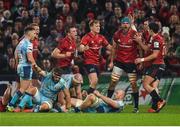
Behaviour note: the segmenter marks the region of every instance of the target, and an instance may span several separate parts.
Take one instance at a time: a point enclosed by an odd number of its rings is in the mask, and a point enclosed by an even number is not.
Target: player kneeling
[[[34,67],[34,68],[38,73],[44,77],[43,81],[42,81],[40,90],[39,90],[35,87],[29,87],[19,105],[18,104],[18,108],[15,109],[14,112],[18,112],[22,110],[25,106],[28,103],[32,103],[32,99],[33,97],[37,105],[35,109],[34,108],[34,112],[44,111],[48,111],[53,108],[53,104],[56,100],[57,94],[61,91],[63,91],[66,99],[66,104],[65,108],[68,110],[70,107],[71,109],[70,99],[70,95],[68,90],[66,87],[66,81],[61,77],[63,73],[62,69],[58,68],[54,68],[50,73],[47,73],[37,66]]]

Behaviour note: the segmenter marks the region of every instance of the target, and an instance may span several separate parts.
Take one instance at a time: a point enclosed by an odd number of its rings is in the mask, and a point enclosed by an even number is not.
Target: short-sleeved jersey
[[[34,51],[33,50],[33,46],[31,42],[27,38],[23,38],[19,43],[16,48],[16,52],[18,57],[18,65],[19,65],[27,66],[28,64],[28,66],[32,64],[30,62],[29,64],[27,57],[27,53]]]
[[[63,74],[62,77],[66,82],[66,87],[67,89],[71,88],[73,84],[72,83],[74,75],[72,74]]]
[[[76,50],[76,44],[75,40],[70,39],[67,35],[66,37],[60,40],[59,42],[58,49],[62,52],[60,53],[65,54],[67,52],[71,52],[72,54],[72,56],[67,58],[58,59],[58,61],[57,66],[62,67],[66,67],[71,66],[71,63],[74,57],[74,54]]]
[[[52,78],[52,74],[51,72],[47,74],[43,79],[41,84],[40,93],[44,96],[53,100],[55,100],[59,91],[64,90],[66,85],[66,81],[62,78],[60,78],[59,82],[55,83]]]
[[[138,51],[137,47],[137,43],[133,41],[133,38],[136,33],[137,32],[133,30],[129,30],[126,34],[123,34],[122,30],[120,30],[116,32],[115,33],[113,37],[113,41],[114,40],[117,46],[116,48],[115,55],[115,60],[116,60],[123,63],[134,63],[134,62],[138,55],[137,52]]]
[[[89,49],[83,52],[85,53],[83,54],[84,60],[84,64],[92,64],[99,65],[100,59],[100,51],[102,47],[105,47],[109,45],[107,44],[109,44],[107,40],[103,35],[97,34],[95,35],[91,32],[88,33],[84,36],[83,37],[81,41],[81,44],[85,46],[89,46]]]
[[[38,39],[34,39],[32,42],[33,46],[33,56],[36,61],[38,57],[39,52],[38,54],[38,48],[39,44]]]
[[[150,45],[151,51],[155,50],[159,50],[159,54],[158,55],[152,62],[152,64],[164,64],[164,54],[165,50],[164,52],[165,48],[165,43],[161,35],[158,34],[152,37],[151,47]]]

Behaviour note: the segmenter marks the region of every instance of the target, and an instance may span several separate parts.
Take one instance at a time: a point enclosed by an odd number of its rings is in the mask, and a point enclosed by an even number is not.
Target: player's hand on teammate
[[[88,50],[90,48],[87,44],[84,48],[84,50]]]
[[[136,58],[135,60],[135,64],[138,64],[143,62],[145,60],[142,58]]]
[[[137,33],[136,36],[135,34],[133,40],[137,42],[138,43],[142,41],[142,37],[141,34]]]
[[[108,66],[108,71],[112,70],[113,66],[114,66],[113,62],[110,62]]]
[[[143,63],[139,63],[141,64],[138,64],[137,68],[138,70],[142,70],[143,68]]]
[[[98,92],[100,91],[95,90],[94,93],[97,97],[100,97],[102,95]]]
[[[72,56],[72,52],[66,52],[65,56],[67,57],[71,57]]]

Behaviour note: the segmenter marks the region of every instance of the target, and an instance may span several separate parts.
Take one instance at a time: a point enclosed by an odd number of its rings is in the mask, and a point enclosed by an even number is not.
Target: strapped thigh
[[[130,83],[133,83],[137,81],[137,74],[135,73],[128,73],[128,76]]]
[[[123,72],[123,70],[121,68],[114,66],[113,69],[111,76],[113,82],[114,80],[114,82],[118,81]]]

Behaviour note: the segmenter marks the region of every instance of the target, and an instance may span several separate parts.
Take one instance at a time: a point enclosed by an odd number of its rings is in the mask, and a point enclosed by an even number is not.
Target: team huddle
[[[90,32],[83,36],[79,45],[76,44],[77,34],[77,28],[74,26],[67,26],[66,31],[66,36],[60,40],[58,46],[52,51],[51,56],[56,59],[56,66],[49,72],[44,70],[36,64],[37,59],[33,56],[34,44],[38,38],[39,30],[39,26],[33,23],[27,26],[24,30],[24,35],[17,46],[14,54],[16,59],[18,79],[17,88],[16,92],[11,96],[11,87],[8,87],[0,101],[0,111],[21,112],[99,112],[97,113],[119,112],[123,111],[125,105],[123,101],[126,93],[123,89],[115,89],[124,71],[127,75],[132,88],[132,94],[134,107],[132,112],[137,113],[139,112],[139,91],[136,83],[138,78],[137,71],[138,69],[143,71],[142,85],[152,98],[152,105],[147,111],[151,113],[157,113],[165,106],[166,101],[161,98],[158,91],[158,85],[165,69],[164,58],[166,51],[165,43],[162,36],[159,32],[159,25],[153,22],[144,21],[144,25],[146,25],[141,33],[137,31],[129,17],[122,18],[120,28],[114,34],[112,41],[112,45],[108,42],[104,36],[100,34],[100,22],[97,20],[92,20],[89,22]],[[100,56],[100,50],[105,47],[109,54],[109,61],[108,68],[112,70],[110,83],[108,88],[107,95],[101,94],[97,89],[99,72]],[[74,65],[75,55],[77,51],[83,54],[83,62],[89,81],[89,88],[86,90],[82,90],[81,87],[83,83],[83,77],[80,73],[77,65]],[[35,81],[34,80],[33,75],[38,75]],[[34,84],[38,82],[40,87]]]

